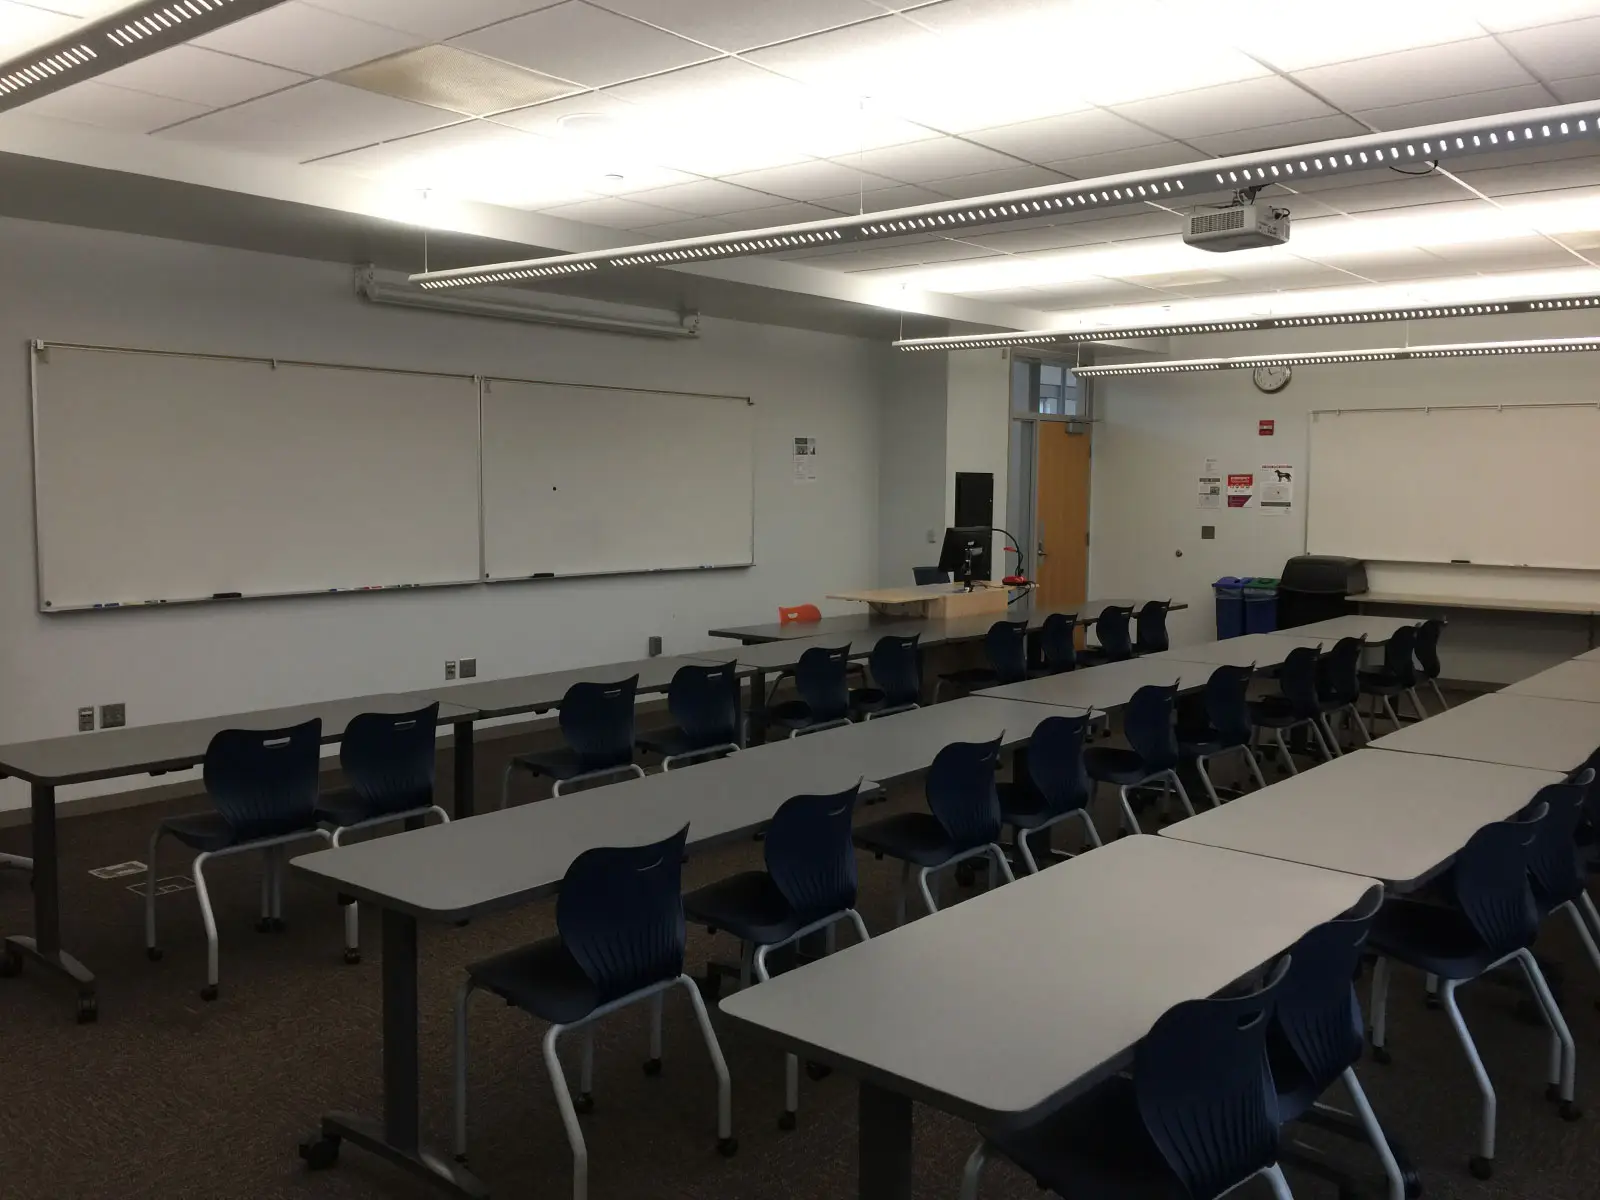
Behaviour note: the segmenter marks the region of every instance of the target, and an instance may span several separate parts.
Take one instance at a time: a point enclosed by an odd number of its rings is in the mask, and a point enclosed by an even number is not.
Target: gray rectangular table
[[[1280,635],[1323,638],[1331,642],[1344,637],[1365,637],[1369,643],[1376,645],[1389,641],[1397,629],[1419,625],[1422,618],[1363,615],[1352,614],[1276,631]]]
[[[1600,705],[1499,692],[1482,696],[1375,740],[1375,748],[1569,772],[1581,766],[1600,745]]]
[[[1155,655],[1091,667],[974,692],[973,698],[989,702],[1010,701],[1088,710],[1105,711],[1125,705],[1141,687],[1178,685],[1180,693],[1202,689],[1216,667],[1210,664],[1188,662]]]
[[[1259,633],[1232,638],[1176,647],[1166,651],[1143,656],[1143,660],[1158,662],[1170,661],[1247,667],[1253,665],[1264,669],[1281,665],[1291,651],[1299,647],[1331,649],[1333,640],[1326,638]]]
[[[1522,695],[1600,704],[1600,661],[1580,659],[1568,661],[1512,684],[1501,690],[1508,695]]]
[[[145,726],[136,726],[0,746],[0,777],[15,777],[31,784],[31,838],[33,863],[34,935],[6,937],[0,973],[15,974],[27,958],[66,978],[77,989],[79,1022],[95,1021],[98,1012],[96,982],[92,972],[61,946],[60,926],[59,852],[57,842],[56,790],[59,786],[141,774],[159,775],[200,765],[213,735],[229,728],[278,729],[320,718],[324,743],[339,741],[351,718],[368,711],[402,712],[426,706],[430,698],[415,695],[385,694]],[[474,712],[456,705],[441,705],[439,723],[470,723]],[[457,792],[459,805],[461,781],[458,755]]]
[[[863,1200],[908,1200],[912,1193],[912,1102],[920,1101],[987,1128],[1024,1123],[1114,1073],[1159,1017],[1178,1002],[1209,996],[1292,946],[1307,931],[1356,905],[1373,885],[1372,880],[1151,836],[1132,836],[896,929],[722,1000],[722,1015],[794,1052],[853,1074],[860,1084],[858,1196]]]
[[[980,639],[996,620],[1027,620],[1030,632],[1038,630],[1049,615],[1057,612],[1078,615],[1080,625],[1093,624],[1103,609],[1110,606],[1138,607],[1143,601],[1127,598],[1093,599],[1070,605],[1049,605],[1035,602],[1030,596],[1004,610],[945,620],[889,618],[866,614],[824,617],[818,622],[771,623],[739,627],[714,628],[708,631],[709,636],[737,639],[747,644],[814,636],[829,637],[843,635],[874,639],[892,633],[900,636],[921,633],[924,647]],[[1184,610],[1187,604],[1175,603],[1170,611]]]
[[[1559,772],[1384,750],[1360,750],[1162,829],[1164,837],[1376,878],[1396,892],[1414,891],[1443,870],[1478,829],[1519,812],[1541,787],[1563,780]]]
[[[722,627],[708,630],[708,636],[735,639],[747,646],[796,638],[847,636],[875,639],[890,633],[903,636],[922,631],[937,623],[924,619],[890,618],[859,612],[845,615],[827,616],[813,622],[772,622],[740,627]]]

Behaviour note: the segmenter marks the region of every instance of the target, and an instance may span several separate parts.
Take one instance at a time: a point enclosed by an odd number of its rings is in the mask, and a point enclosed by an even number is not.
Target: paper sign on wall
[[[1255,496],[1255,477],[1253,473],[1230,473],[1227,477],[1227,506],[1231,509],[1239,509],[1252,506]]]
[[[817,439],[812,437],[794,437],[793,442],[793,478],[795,483],[808,483],[815,482],[817,478]]]
[[[1223,490],[1223,480],[1221,475],[1202,475],[1198,476],[1198,509],[1220,509]]]
[[[1260,473],[1262,482],[1259,506],[1264,515],[1287,516],[1292,511],[1294,492],[1294,468],[1287,464],[1270,464],[1262,466]]]

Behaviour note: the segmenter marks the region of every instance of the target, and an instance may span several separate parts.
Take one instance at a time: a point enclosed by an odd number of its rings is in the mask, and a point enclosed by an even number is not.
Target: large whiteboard
[[[1600,408],[1593,404],[1503,406],[1324,411],[1311,414],[1306,551],[1379,560],[1600,569],[1600,471],[1594,466],[1600,442]]]
[[[35,485],[40,605],[46,611],[111,605],[462,582],[480,578],[478,382],[475,378],[220,357],[51,345],[34,354]]]
[[[502,579],[749,565],[754,561],[754,410],[748,398],[485,379],[482,393],[485,577]]]

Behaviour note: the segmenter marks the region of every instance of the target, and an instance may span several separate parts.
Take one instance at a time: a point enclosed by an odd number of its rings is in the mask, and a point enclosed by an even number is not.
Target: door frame
[[[1017,411],[1014,407],[1010,415],[1010,436],[1016,436],[1018,424],[1032,426],[1029,432],[1031,455],[1026,503],[1029,512],[1027,545],[1022,560],[1024,573],[1031,580],[1037,580],[1039,534],[1038,513],[1039,489],[1039,425],[1044,424],[1064,424],[1083,427],[1090,438],[1090,490],[1087,511],[1090,528],[1093,520],[1093,492],[1092,483],[1093,463],[1092,426],[1098,422],[1094,414],[1094,388],[1092,380],[1080,380],[1080,414],[1072,415]],[[1062,365],[1088,365],[1086,356],[1080,356],[1086,361],[1060,359],[1052,356],[1020,356],[1025,362],[1056,362]],[[1087,589],[1089,555],[1085,555],[1085,585]]]

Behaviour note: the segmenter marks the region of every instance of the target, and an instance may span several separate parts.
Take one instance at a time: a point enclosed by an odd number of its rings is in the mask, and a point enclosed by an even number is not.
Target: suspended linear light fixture
[[[1600,337],[1451,344],[1240,356],[1236,357],[1184,360],[1167,360],[1072,368],[1073,373],[1081,378],[1166,374],[1254,368],[1277,365],[1298,366],[1383,361],[1589,352],[1600,351]]]
[[[417,274],[411,280],[429,289],[518,282],[614,267],[665,266],[821,245],[866,242],[919,234],[957,233],[1054,214],[1148,202],[1180,204],[1206,194],[1382,168],[1404,163],[1419,164],[1503,150],[1600,138],[1600,100],[1279,149],[986,196],[761,229]]]
[[[280,4],[284,0],[143,0],[0,64],[0,111],[14,108],[78,82],[92,78]]]

